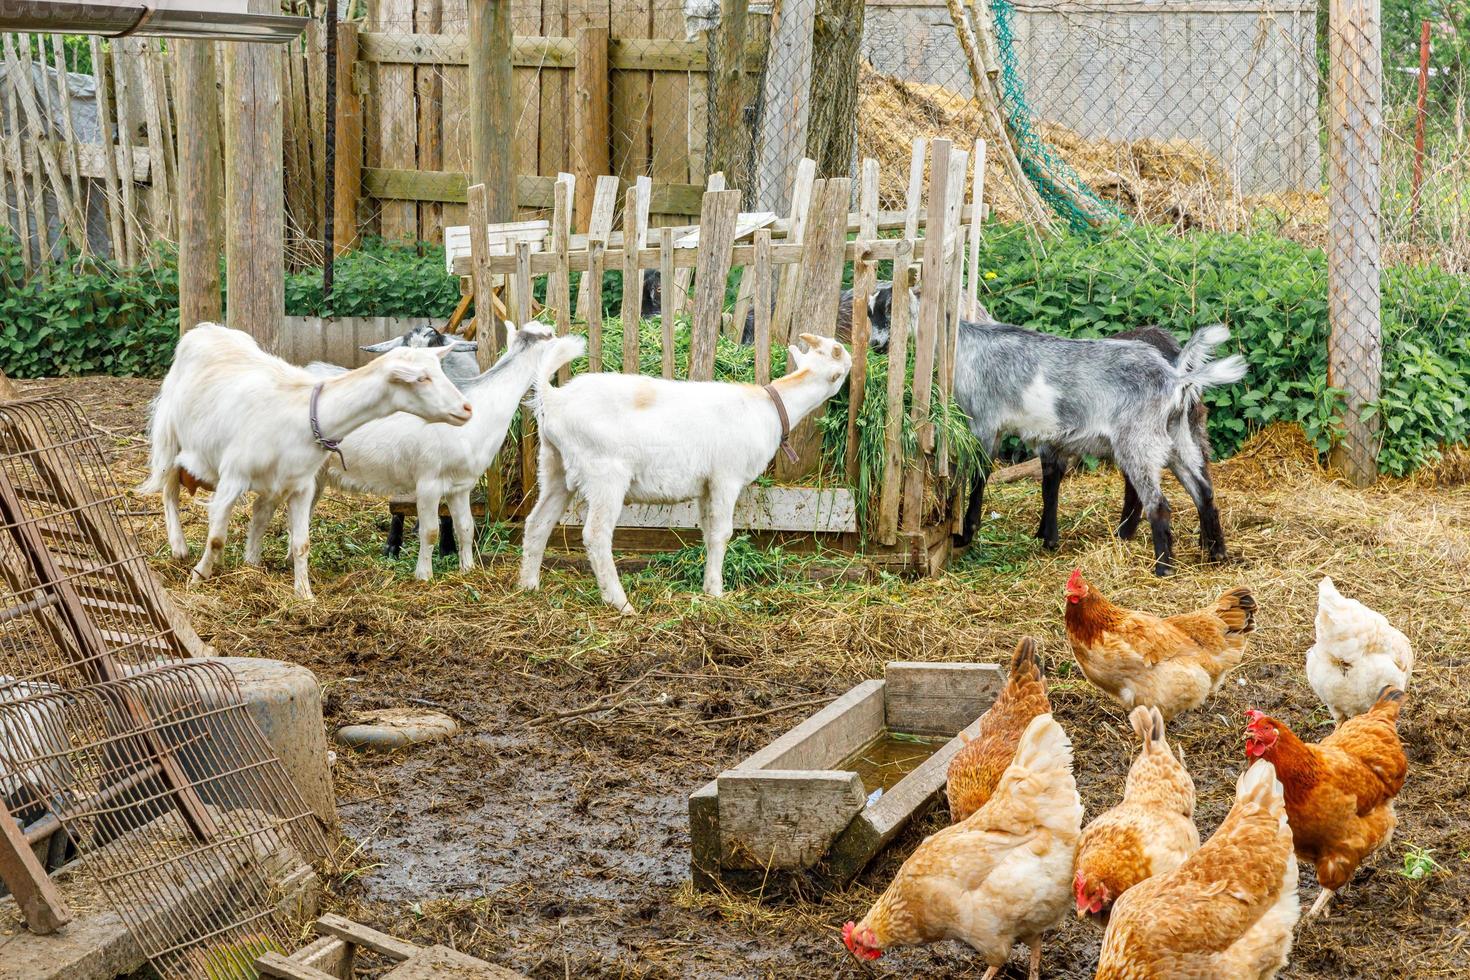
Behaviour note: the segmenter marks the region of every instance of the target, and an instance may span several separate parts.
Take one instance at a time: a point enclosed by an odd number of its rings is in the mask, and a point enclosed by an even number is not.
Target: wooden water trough
[[[959,732],[974,736],[980,715],[990,706],[1005,680],[1002,669],[996,664],[894,662],[886,666],[884,679],[865,681],[768,745],[693,793],[689,799],[692,874],[696,887],[760,885],[773,872],[815,872],[818,878],[837,886],[850,880],[911,821],[935,804],[944,788],[949,762],[964,743]]]
[[[882,475],[859,502],[859,438],[867,378],[865,357],[853,357],[845,459],[823,460],[821,434],[813,417],[792,432],[797,461],[776,460],[772,484],[751,487],[735,512],[736,531],[796,551],[824,548],[861,556],[891,571],[933,575],[947,565],[961,497],[945,438],[932,422],[931,411],[949,405],[959,318],[978,316],[978,244],[983,208],[983,141],[970,154],[943,140],[917,141],[912,161],[907,210],[879,213],[877,161],[863,161],[856,212],[849,212],[852,190],[850,178],[815,179],[815,163],[804,160],[794,175],[790,214],[741,213],[741,195],[712,174],[698,226],[649,229],[647,181],[625,188],[620,232],[612,228],[622,184],[614,177],[598,178],[590,216],[575,220],[576,177],[565,173],[557,179],[550,221],[487,225],[483,187],[469,188],[470,226],[446,229],[447,262],[476,301],[477,317],[471,329],[487,366],[503,347],[502,315],[521,323],[531,318],[533,292],[544,276],[545,305],[560,334],[586,331],[590,369],[640,373],[639,333],[651,329],[661,335],[661,363],[646,368],[654,376],[706,381],[715,377],[717,338],[740,339],[748,311],[754,311],[754,378],[758,385],[771,381],[773,355],[803,332],[835,336],[842,281],[850,263],[853,285],[851,344],[855,353],[868,349],[868,298],[876,292],[879,263],[891,266],[895,282],[944,284],[922,292],[916,323],[906,303],[893,303],[889,361],[912,364],[912,371],[890,374],[882,434]],[[490,471],[483,511],[492,520],[520,521],[533,503],[537,464],[533,421],[523,412],[499,464]],[[665,550],[683,543],[697,526],[696,507],[628,505],[623,511],[614,543],[619,550]],[[621,308],[624,345],[620,364],[605,363],[601,290],[606,269],[621,269],[624,284]],[[660,271],[663,307],[656,319],[642,320],[640,287],[644,270]],[[580,550],[579,509],[571,508],[551,547]],[[724,310],[727,280],[734,269],[743,269],[733,312]],[[678,363],[674,349],[687,329],[688,366]],[[582,273],[576,297],[570,275]],[[926,158],[932,178],[925,191]]]

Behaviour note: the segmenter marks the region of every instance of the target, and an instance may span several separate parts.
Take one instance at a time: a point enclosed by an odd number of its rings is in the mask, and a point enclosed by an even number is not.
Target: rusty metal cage
[[[29,697],[7,701],[0,693],[0,789],[7,810],[48,869],[75,857],[124,921],[159,974],[169,978],[253,976],[252,962],[261,952],[292,950],[306,915],[297,902],[313,862],[325,857],[327,846],[320,827],[248,713],[229,669],[216,662],[203,659],[151,667],[117,680],[77,688],[40,691],[31,683]]]
[[[0,676],[68,687],[118,677],[117,664],[136,664],[201,655],[207,649],[174,605],[143,559],[123,497],[108,467],[106,447],[73,401],[56,398],[42,398],[0,404]]]

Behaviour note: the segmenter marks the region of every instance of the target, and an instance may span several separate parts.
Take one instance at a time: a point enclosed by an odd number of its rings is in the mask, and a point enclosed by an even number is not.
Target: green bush
[[[1197,233],[1181,237],[1162,229],[1139,228],[1107,240],[1070,236],[1037,244],[1018,228],[996,227],[986,235],[981,259],[986,307],[997,319],[1067,336],[1097,337],[1149,324],[1164,326],[1182,338],[1201,326],[1223,321],[1232,328],[1232,345],[1246,356],[1250,370],[1242,383],[1208,392],[1211,434],[1217,456],[1230,456],[1253,431],[1277,421],[1300,422],[1320,452],[1327,451],[1341,426],[1342,394],[1327,385],[1327,278],[1323,253],[1268,235]],[[1385,472],[1399,476],[1437,458],[1441,446],[1467,442],[1470,427],[1470,279],[1424,267],[1394,267],[1383,275],[1383,398],[1367,410],[1384,416],[1384,438],[1378,462]]]
[[[160,376],[171,362],[178,329],[178,287],[176,266],[169,256],[161,254],[156,269],[122,270],[108,262],[91,260],[55,264],[43,274],[26,278],[19,241],[9,234],[0,235],[0,371],[17,378],[100,373],[121,376]]]
[[[458,279],[445,270],[444,247],[426,244],[404,245],[369,238],[357,249],[336,260],[331,303],[324,302],[321,269],[310,269],[286,276],[285,305],[287,316],[414,316],[449,317],[460,300]]]

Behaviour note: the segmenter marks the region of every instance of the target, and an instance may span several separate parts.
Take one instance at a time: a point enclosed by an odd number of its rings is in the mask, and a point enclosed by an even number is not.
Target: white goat
[[[665,504],[698,498],[707,557],[703,590],[716,597],[723,593],[723,559],[732,531],[734,506],[741,491],[767,468],[791,427],[815,410],[840,388],[852,365],[848,351],[833,339],[801,334],[810,351],[790,347],[790,372],[765,389],[751,384],[675,381],[608,373],[585,374],[558,388],[549,387],[550,374],[583,352],[585,340],[562,337],[540,362],[535,399],[540,439],[539,498],[525,525],[520,588],[537,589],[546,542],[574,492],[588,503],[582,539],[604,601],[624,613],[632,613],[612,558],[613,532],[625,501]]]
[[[353,493],[416,501],[419,543],[415,577],[424,581],[432,578],[432,555],[439,532],[439,506],[446,497],[459,547],[460,568],[463,572],[475,566],[474,527],[469,495],[501,449],[514,411],[535,378],[540,356],[555,333],[550,326],[532,322],[519,329],[507,322],[508,349],[490,370],[461,385],[464,395],[474,410],[473,421],[453,430],[403,413],[363,425],[341,442],[343,462],[333,456],[320,473],[324,483]],[[249,534],[253,539],[263,533],[271,518],[258,499]]]
[[[285,500],[290,514],[290,541],[297,595],[312,598],[308,577],[309,521],[317,473],[338,441],[366,423],[402,411],[436,422],[464,425],[474,409],[444,375],[440,362],[453,348],[393,350],[359,369],[322,380],[261,350],[249,335],[214,324],[200,324],[181,338],[174,361],[153,404],[150,431],[150,475],[141,492],[162,492],[171,553],[180,560],[189,555],[178,512],[180,480],[213,489],[207,544],[192,576],[207,579],[224,548],[231,512],[241,496],[252,490],[259,495],[269,515]],[[256,550],[246,550],[246,563],[259,564],[259,535],[255,535]]]

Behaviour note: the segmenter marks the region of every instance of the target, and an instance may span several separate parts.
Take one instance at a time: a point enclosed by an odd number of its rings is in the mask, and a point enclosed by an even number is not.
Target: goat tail
[[[572,334],[556,338],[548,344],[542,353],[533,388],[532,404],[539,415],[543,398],[553,376],[560,368],[586,353],[587,342],[585,337]]]
[[[181,448],[167,412],[163,410],[162,393],[154,399],[151,406],[149,440],[150,451],[149,476],[137,489],[138,493],[163,493],[169,472],[174,468]]]
[[[1177,362],[1179,388],[1176,396],[1178,408],[1182,409],[1198,401],[1207,388],[1236,383],[1246,375],[1247,364],[1243,356],[1236,353],[1217,361],[1213,357],[1215,349],[1230,339],[1230,331],[1222,324],[1215,324],[1196,331],[1183,346]]]

